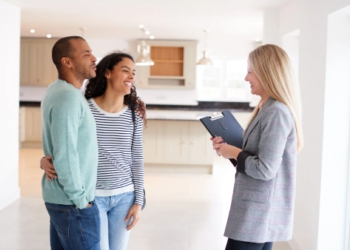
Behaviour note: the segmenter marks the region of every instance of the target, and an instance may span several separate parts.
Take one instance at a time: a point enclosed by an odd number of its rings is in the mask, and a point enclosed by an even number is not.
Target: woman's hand
[[[128,213],[126,219],[125,217],[125,222],[129,221],[132,216],[132,222],[127,228],[128,231],[132,229],[138,222],[141,214],[141,210],[142,206],[137,204],[134,204],[130,209]]]
[[[237,160],[237,158],[240,152],[242,152],[242,150],[234,146],[230,145],[229,145],[223,141],[224,140],[220,137],[214,137],[216,138],[211,138],[211,139],[213,143],[213,148],[219,156],[223,156],[223,157],[228,159],[232,159],[232,158]]]
[[[42,168],[45,172],[46,174],[46,178],[50,181],[52,181],[52,177],[53,178],[57,179],[57,174],[54,167],[52,163],[52,157],[50,156],[46,156],[46,157],[41,159],[40,164]]]
[[[218,149],[218,144],[220,144],[224,143],[221,137],[217,137],[213,138],[210,138],[211,142],[212,140],[213,148],[216,152],[218,156],[220,156],[222,155],[218,152],[217,147]]]

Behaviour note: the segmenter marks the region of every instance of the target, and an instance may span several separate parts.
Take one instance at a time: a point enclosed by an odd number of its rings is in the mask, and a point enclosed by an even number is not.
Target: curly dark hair
[[[102,95],[105,93],[107,86],[107,80],[105,76],[106,71],[108,70],[112,71],[115,66],[125,58],[128,58],[134,62],[134,60],[132,56],[126,53],[122,52],[112,52],[106,56],[97,64],[96,69],[96,77],[88,80],[86,87],[85,94],[86,99],[97,97]],[[145,114],[146,110],[144,102],[137,96],[136,87],[133,85],[131,88],[131,94],[125,95],[124,100],[124,104],[128,106],[134,113],[135,109],[143,118],[146,123]]]

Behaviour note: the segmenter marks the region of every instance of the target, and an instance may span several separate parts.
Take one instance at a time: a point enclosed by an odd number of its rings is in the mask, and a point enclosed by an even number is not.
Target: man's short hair
[[[58,40],[54,45],[52,51],[52,59],[58,71],[60,71],[62,65],[61,62],[62,57],[70,57],[74,54],[75,50],[70,41],[71,40],[84,40],[85,42],[85,39],[79,36],[68,36],[70,37],[65,37]]]

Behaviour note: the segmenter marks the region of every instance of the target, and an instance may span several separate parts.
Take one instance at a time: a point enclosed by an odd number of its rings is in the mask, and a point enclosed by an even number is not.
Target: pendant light
[[[153,66],[154,64],[154,63],[150,57],[150,47],[146,42],[144,39],[144,36],[146,33],[149,34],[149,30],[148,32],[143,26],[141,27],[140,25],[140,29],[143,35],[141,36],[143,37],[141,43],[137,46],[137,50],[139,54],[139,55],[135,61],[135,65],[140,66]]]
[[[208,31],[207,30],[203,30],[203,31],[205,35],[205,47],[203,51],[203,56],[197,63],[197,65],[213,65],[213,63],[211,59],[209,57],[209,49],[207,47],[207,35]]]

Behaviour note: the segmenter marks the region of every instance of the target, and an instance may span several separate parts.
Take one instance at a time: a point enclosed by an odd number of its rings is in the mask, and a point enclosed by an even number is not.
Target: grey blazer
[[[237,170],[233,193],[232,201],[227,224],[225,232],[225,236],[232,239],[242,241],[259,243],[281,241],[286,241],[292,238],[295,191],[296,166],[297,150],[297,138],[294,121],[291,113],[287,106],[276,100],[270,98],[262,108],[244,134],[243,146],[243,150],[239,155],[237,161]]]

